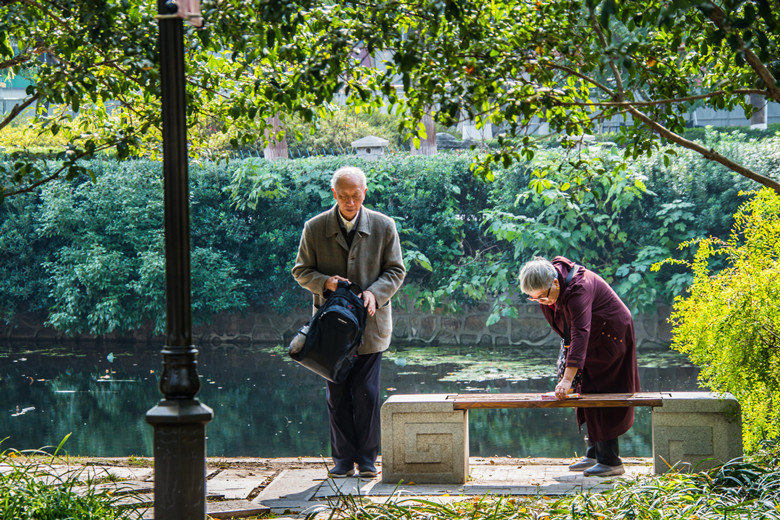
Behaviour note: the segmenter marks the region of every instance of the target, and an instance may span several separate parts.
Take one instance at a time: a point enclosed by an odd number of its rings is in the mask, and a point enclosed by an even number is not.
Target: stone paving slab
[[[327,470],[318,468],[316,469],[306,469],[284,470],[251,501],[255,504],[262,504],[275,509],[297,508],[311,500],[327,476]]]
[[[106,466],[84,465],[50,465],[42,463],[38,465],[39,469],[49,475],[42,477],[42,480],[53,485],[59,482],[71,479],[82,481],[108,480],[121,481],[127,480],[152,482],[153,478],[153,469],[149,468],[137,468]],[[13,470],[7,464],[0,467],[0,473],[8,473]]]
[[[340,495],[381,496],[390,496],[396,494],[410,496],[433,496],[438,495],[461,496],[480,496],[488,493],[507,496],[528,495],[561,495],[589,491],[595,492],[611,489],[618,479],[635,478],[640,475],[650,475],[652,467],[646,464],[626,464],[626,475],[616,478],[604,478],[584,477],[581,472],[573,473],[568,471],[569,460],[559,460],[555,465],[526,464],[471,464],[470,481],[463,485],[454,485],[440,484],[431,485],[408,483],[390,484],[381,482],[381,474],[375,479],[348,478],[342,479],[327,479],[320,473],[323,483],[315,493],[314,499],[334,498]],[[278,482],[278,486],[284,486],[283,479],[295,478],[295,473],[291,472]]]
[[[139,468],[117,467],[104,467],[96,470],[94,473],[97,477],[103,476],[107,473],[119,479],[131,481],[136,481],[153,482],[153,476],[154,472],[152,468]]]
[[[220,519],[239,518],[251,516],[267,514],[270,509],[266,506],[255,504],[246,500],[230,500],[226,501],[207,502],[207,514],[214,519]]]
[[[368,496],[377,494],[374,490],[377,485],[381,485],[381,474],[380,477],[369,479],[359,477],[341,478],[336,479],[332,478],[323,478],[321,483],[314,497],[316,499],[323,499],[345,495]]]
[[[207,514],[210,518],[217,519],[244,518],[251,516],[265,515],[269,513],[269,508],[243,500],[229,500],[225,501],[211,501],[207,502]],[[143,513],[142,520],[153,520],[154,516],[153,508],[149,508]]]
[[[276,471],[270,470],[225,469],[208,475],[206,484],[209,494],[221,495],[224,499],[231,500],[246,500],[256,495],[260,488],[265,488],[270,482]]]
[[[148,494],[152,494],[154,490],[153,482],[149,481],[123,481],[119,482],[108,482],[94,486],[91,488],[98,491],[107,490],[113,491],[117,495],[122,495],[135,496]],[[88,489],[85,487],[80,488],[74,488],[78,491],[80,489]]]

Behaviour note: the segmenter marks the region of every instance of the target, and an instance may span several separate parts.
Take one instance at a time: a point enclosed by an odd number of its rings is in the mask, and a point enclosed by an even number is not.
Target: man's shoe
[[[582,471],[596,465],[597,460],[589,457],[585,457],[577,462],[570,465],[569,467],[569,471]]]
[[[358,476],[365,478],[372,478],[376,477],[378,473],[376,467],[373,465],[367,465],[363,466],[358,466]]]
[[[622,464],[615,466],[609,466],[601,463],[597,463],[597,464],[587,469],[582,474],[587,477],[593,476],[600,477],[615,476],[624,474],[625,470]]]
[[[346,465],[338,465],[333,468],[328,470],[328,477],[333,478],[343,478],[350,477],[354,475],[354,468],[352,465],[348,466]]]

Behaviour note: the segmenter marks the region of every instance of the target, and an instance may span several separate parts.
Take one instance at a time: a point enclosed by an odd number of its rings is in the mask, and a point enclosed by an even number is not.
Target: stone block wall
[[[415,311],[411,305],[399,305],[394,308],[394,341],[436,345],[545,346],[559,344],[560,338],[552,330],[542,315],[537,304],[524,303],[518,304],[518,318],[503,318],[497,323],[487,326],[487,320],[490,314],[491,304],[487,303],[474,307],[465,309],[461,314],[422,313]],[[638,345],[668,345],[671,340],[671,329],[667,321],[670,311],[668,307],[659,307],[654,314],[635,316],[635,329]]]
[[[486,325],[492,304],[488,303],[465,309],[461,314],[422,313],[407,301],[394,301],[394,342],[398,343],[427,345],[542,346],[557,346],[559,339],[546,322],[536,304],[519,303],[517,318],[504,318],[490,326]],[[220,314],[209,324],[194,328],[195,345],[217,345],[225,343],[250,344],[287,344],[298,329],[309,318],[310,308],[303,308],[282,315],[273,311]],[[0,337],[13,340],[66,341],[70,339],[53,329],[43,326],[44,318],[34,315],[20,316],[16,324],[0,326]],[[666,320],[669,314],[669,308],[660,308],[652,315],[641,315],[634,317],[638,345],[667,345],[671,339],[670,328]],[[163,339],[156,335],[147,327],[125,334],[113,334],[100,339],[107,341],[120,341],[162,343]],[[84,335],[78,339],[89,341],[96,338]]]

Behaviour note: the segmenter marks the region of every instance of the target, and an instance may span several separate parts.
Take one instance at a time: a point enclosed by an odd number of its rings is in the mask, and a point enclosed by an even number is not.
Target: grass
[[[153,467],[153,459],[149,458],[144,458],[138,457],[134,455],[128,456],[127,462],[130,467],[145,467],[143,468]]]
[[[705,472],[689,473],[672,472],[624,482],[605,492],[587,492],[561,497],[511,497],[492,495],[469,498],[443,496],[442,502],[402,496],[397,493],[382,502],[374,502],[362,496],[342,495],[310,514],[322,520],[567,520],[683,520],[780,519],[780,441],[767,441],[751,456],[735,460]],[[113,478],[96,476],[86,471],[90,466],[63,472],[63,458],[56,456],[67,436],[52,455],[41,449],[28,452],[7,450],[0,453],[0,520],[97,520],[140,519],[140,505],[126,505],[133,498]]]
[[[427,500],[394,496],[381,503],[373,503],[362,497],[341,496],[325,515],[320,511],[317,518],[367,520],[603,520],[669,519],[673,520],[780,519],[780,445],[774,442],[764,444],[758,452],[749,458],[735,460],[709,471],[691,474],[672,472],[624,482],[608,491],[593,493],[586,492],[562,497],[524,497],[518,498],[489,495],[444,503]]]
[[[70,435],[67,435],[51,455],[44,449],[19,451],[11,449],[0,452],[0,520],[119,520],[141,518],[140,501],[136,501],[132,492],[122,487],[115,479],[108,476],[97,476],[89,471],[89,466],[74,468],[63,458],[56,456]]]

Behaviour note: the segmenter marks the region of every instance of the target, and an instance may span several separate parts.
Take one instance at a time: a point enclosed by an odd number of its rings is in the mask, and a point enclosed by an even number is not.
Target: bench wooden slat
[[[663,406],[662,393],[641,392],[643,393],[622,393],[582,394],[580,398],[561,400],[552,400],[542,399],[542,393],[522,393],[456,394],[447,397],[453,401],[453,408],[457,410],[479,409],[516,408],[556,408],[565,407],[569,408],[646,406],[654,407]]]

